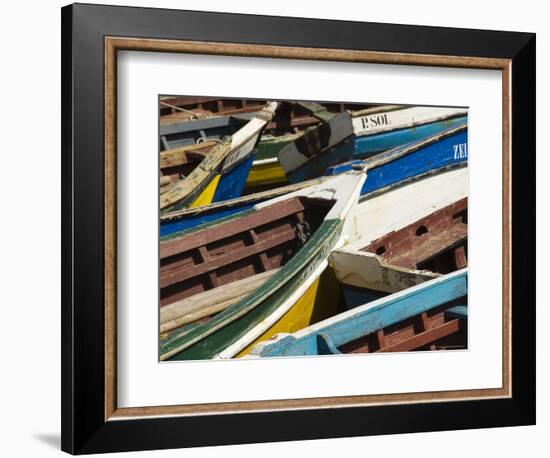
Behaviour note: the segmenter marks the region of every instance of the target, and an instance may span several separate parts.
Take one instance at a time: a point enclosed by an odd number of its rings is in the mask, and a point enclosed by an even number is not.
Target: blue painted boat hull
[[[395,158],[381,165],[368,170],[367,178],[361,192],[363,197],[373,192],[396,185],[407,180],[416,178],[428,173],[432,173],[438,170],[446,170],[449,166],[458,165],[464,165],[467,161],[467,131],[463,130],[454,134],[404,155],[400,155],[400,150],[392,150],[385,153],[381,153],[364,161],[358,160],[347,162],[327,169],[325,175],[336,175],[351,170],[354,164],[373,164],[384,157],[388,159]],[[169,236],[177,232],[195,227],[201,224],[208,222],[244,211],[261,201],[261,200],[243,205],[233,205],[228,209],[223,208],[175,221],[161,223],[161,237]]]
[[[287,173],[287,179],[289,183],[297,183],[305,181],[309,179],[324,175],[326,170],[332,165],[348,161],[353,157],[355,149],[355,141],[354,137],[351,137],[342,143],[337,147],[333,148],[329,154],[319,155],[309,161],[301,167],[291,173]]]
[[[250,208],[257,202],[250,202],[250,203],[239,205],[232,205],[231,207],[218,209],[214,211],[201,213],[176,220],[161,223],[160,228],[160,238],[163,239],[185,230],[222,218],[233,215]],[[227,173],[222,175],[218,183],[212,202],[218,202],[241,197],[249,172],[256,154],[251,154],[248,158],[233,168]]]
[[[262,357],[301,356],[305,355],[340,354],[338,348],[345,344],[402,321],[445,304],[460,301],[466,305],[468,288],[467,275],[468,270],[464,269],[397,293],[392,294],[343,314],[316,324],[311,327],[269,342],[265,342],[263,346],[251,354]]]
[[[361,305],[368,303],[386,296],[390,293],[383,292],[364,288],[351,287],[347,285],[342,284],[341,286],[344,305],[346,310],[352,309]]]
[[[288,181],[293,184],[323,175],[328,168],[337,164],[354,159],[363,159],[368,158],[390,149],[424,140],[447,130],[463,125],[468,117],[458,117],[419,126],[367,136],[351,137],[327,153],[315,157],[298,169],[287,174]]]
[[[245,186],[248,175],[255,157],[255,152],[228,172],[222,175],[218,183],[212,202],[218,202],[241,197]]]
[[[263,199],[259,199],[259,200],[240,205],[233,205],[228,208],[218,208],[212,211],[198,214],[193,216],[187,216],[178,220],[175,220],[161,223],[160,230],[161,239],[172,236],[178,232],[196,227],[202,224],[210,222],[236,214],[247,210],[251,208],[255,205],[263,201]],[[372,192],[380,190],[376,187],[370,192],[363,187],[361,194],[362,198],[368,198],[368,195]],[[437,173],[437,169],[430,169],[431,172]],[[412,178],[420,178],[421,173]],[[442,167],[441,171],[447,170],[447,167]],[[393,184],[398,186],[400,182],[398,182]]]
[[[176,220],[161,223],[160,228],[160,236],[161,240],[174,235],[179,232],[196,227],[200,225],[233,215],[252,208],[257,202],[250,202],[245,204],[233,206],[229,208],[218,209],[212,212],[199,213],[193,216],[189,216]]]
[[[449,129],[457,127],[466,122],[467,117],[458,117],[447,120],[431,123],[411,128],[397,130],[369,136],[360,136],[355,138],[354,158],[366,158],[378,153],[403,145],[413,142],[425,139]]]
[[[362,195],[372,192],[432,170],[443,168],[456,164],[467,162],[467,131],[461,131],[415,151],[397,158],[386,163],[371,169],[369,165],[379,161],[383,157],[379,155],[363,161],[358,160],[349,162],[327,169],[326,175],[336,175],[351,170],[354,164],[366,164],[368,169],[367,178],[361,192]]]

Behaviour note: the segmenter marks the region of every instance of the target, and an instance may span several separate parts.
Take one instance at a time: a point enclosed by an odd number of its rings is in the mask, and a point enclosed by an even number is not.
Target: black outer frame
[[[79,4],[62,7],[62,388],[62,450],[74,454],[356,436],[535,424],[535,251],[535,105],[535,34],[525,33],[277,17]],[[104,40],[105,36],[171,39],[340,49],[512,59],[512,229],[512,398],[502,399],[266,412],[104,421]]]

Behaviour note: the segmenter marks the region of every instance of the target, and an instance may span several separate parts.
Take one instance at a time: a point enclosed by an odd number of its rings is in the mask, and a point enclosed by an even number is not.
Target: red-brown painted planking
[[[464,198],[413,223],[399,230],[391,232],[375,240],[361,250],[378,254],[388,263],[409,268],[419,268],[420,264],[425,263],[452,249],[462,249],[453,259],[453,266],[444,266],[444,270],[450,271],[465,267],[467,263],[465,246],[467,242],[467,198]],[[449,264],[448,259],[441,264]]]
[[[295,232],[292,229],[279,234],[265,239],[255,244],[242,247],[237,250],[229,250],[226,255],[209,258],[203,262],[196,265],[190,265],[183,268],[173,268],[161,273],[160,286],[162,288],[187,279],[196,276],[218,269],[228,264],[262,253],[271,248],[296,238]]]
[[[262,209],[217,225],[171,240],[161,243],[160,252],[160,258],[162,259],[208,244],[257,227],[302,211],[306,208],[299,198],[292,198],[269,206]]]

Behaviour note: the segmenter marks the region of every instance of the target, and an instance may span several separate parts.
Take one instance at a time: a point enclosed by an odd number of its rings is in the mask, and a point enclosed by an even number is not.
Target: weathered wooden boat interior
[[[215,118],[209,118],[162,125],[160,127],[160,151],[170,150],[184,146],[195,145],[208,140],[219,140],[236,132],[249,122],[253,118],[254,113],[250,115],[234,116],[230,116]]]
[[[424,269],[444,274],[466,267],[467,263],[467,197],[458,201],[419,220],[399,230],[391,232],[375,240],[361,250],[377,254],[389,264],[414,269]]]
[[[277,111],[276,115],[271,122],[266,128],[266,133],[274,136],[278,136],[283,134],[300,132],[312,126],[319,124],[321,120],[312,111],[306,103],[283,102]],[[323,103],[323,107],[327,112],[337,114],[349,110],[363,109],[372,105],[344,103]]]
[[[161,243],[160,252],[160,272],[161,306],[165,306],[173,302],[283,266],[300,249],[319,226],[332,206],[332,201],[300,197],[294,197],[239,216],[224,222],[203,227],[171,240]]]
[[[466,298],[461,298],[447,303],[387,327],[338,347],[339,352],[347,354],[356,353],[393,352],[449,350],[467,349],[467,308],[464,304]]]
[[[218,116],[230,116],[254,113],[259,111],[266,106],[267,100],[243,99],[230,99],[210,97],[176,96],[167,96],[160,99],[160,124],[167,124],[213,117]],[[316,124],[320,121],[307,107],[298,103],[282,101],[276,115],[266,128],[266,134],[277,136],[286,133],[298,132]],[[323,103],[323,107],[329,112],[338,113],[348,110],[353,111],[362,110],[372,107],[372,104],[349,103]]]
[[[165,333],[189,324],[199,324],[205,322],[211,317],[227,308],[253,291],[264,283],[280,269],[276,268],[236,281],[231,284],[231,288],[227,288],[223,285],[171,303],[161,308],[160,315],[160,332]]]
[[[161,152],[160,155],[160,168],[163,176],[170,176],[174,180],[190,174],[194,169],[205,157],[217,142],[210,140],[193,145],[185,146]]]
[[[259,111],[266,105],[267,101],[263,100],[235,99],[230,99],[211,97],[183,96],[165,96],[160,98],[160,122],[166,124],[195,119],[202,119],[207,117],[232,115]]]

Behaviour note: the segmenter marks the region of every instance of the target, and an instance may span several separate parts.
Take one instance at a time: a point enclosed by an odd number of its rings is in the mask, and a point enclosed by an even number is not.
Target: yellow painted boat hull
[[[258,343],[269,339],[279,333],[293,333],[325,319],[335,315],[340,304],[341,289],[331,265],[329,265],[320,276],[304,293],[291,309],[267,330],[247,347],[235,356],[239,358],[249,353],[254,346]]]
[[[253,164],[246,181],[246,187],[252,187],[269,185],[274,184],[282,184],[287,182],[286,175],[279,162],[263,164]]]
[[[201,193],[198,197],[190,206],[191,208],[203,206],[211,204],[215,194],[218,183],[220,179],[220,174],[217,174],[208,185]]]

